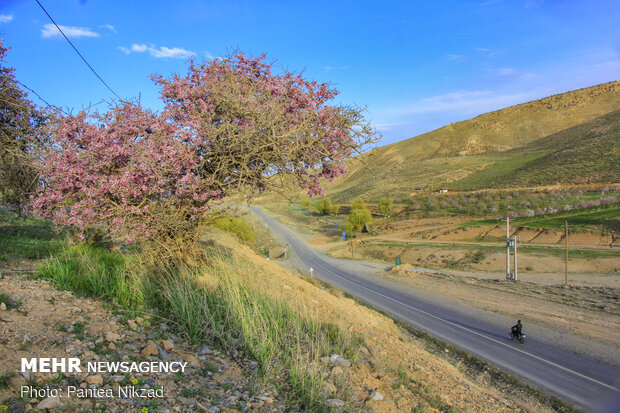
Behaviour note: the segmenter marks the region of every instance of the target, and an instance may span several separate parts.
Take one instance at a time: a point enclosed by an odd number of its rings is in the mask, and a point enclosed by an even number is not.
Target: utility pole
[[[568,283],[568,222],[569,221],[565,220],[565,284],[567,287]]]
[[[510,221],[508,216],[507,215],[506,222],[506,279],[511,279],[510,266],[510,231],[509,229],[510,225]]]

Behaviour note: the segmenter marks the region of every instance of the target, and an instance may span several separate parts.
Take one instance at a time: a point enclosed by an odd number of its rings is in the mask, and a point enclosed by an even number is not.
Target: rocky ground
[[[209,412],[244,411],[276,412],[285,411],[285,402],[277,393],[259,387],[253,377],[258,365],[255,361],[226,356],[207,346],[194,347],[172,332],[170,321],[152,319],[147,315],[137,317],[114,313],[102,302],[86,298],[79,298],[66,291],[58,291],[45,281],[28,279],[18,276],[5,276],[0,282],[0,299],[8,302],[0,304],[0,412],[59,411],[160,412],[204,411]],[[178,361],[187,363],[185,373],[160,373],[94,374],[85,372],[64,375],[59,373],[19,373],[22,357],[29,358],[38,357],[79,358],[83,366],[90,361]],[[118,387],[127,387],[138,389],[162,390],[163,397],[136,398],[116,398]],[[115,397],[91,398],[66,397],[69,386],[82,389],[96,389],[111,390]],[[20,398],[21,385],[41,390],[35,395],[27,394]],[[60,398],[50,392],[40,391],[45,388],[60,389]]]

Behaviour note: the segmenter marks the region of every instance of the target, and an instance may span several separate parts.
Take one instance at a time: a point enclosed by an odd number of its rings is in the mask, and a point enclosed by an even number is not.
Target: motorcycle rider
[[[523,333],[523,328],[521,322],[521,320],[518,320],[517,324],[512,327],[511,330],[513,334],[516,338],[521,337]]]

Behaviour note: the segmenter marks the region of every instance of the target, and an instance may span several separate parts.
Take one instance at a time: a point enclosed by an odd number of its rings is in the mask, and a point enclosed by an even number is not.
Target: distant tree
[[[349,228],[349,230],[353,230],[356,232],[362,232],[366,229],[368,224],[372,223],[372,216],[369,210],[365,208],[359,209],[353,209],[349,214],[346,221],[346,228]]]
[[[309,211],[311,207],[312,203],[310,199],[307,199],[303,200],[301,204],[302,204],[302,208],[309,212]]]
[[[14,74],[14,69],[6,66],[5,57],[8,48],[3,46],[4,39],[0,39],[0,194],[2,202],[16,208],[20,213],[26,204],[30,194],[39,186],[38,171],[36,165],[36,155],[43,141],[42,128],[46,118],[43,112],[32,102],[27,97],[27,93],[20,88]]]
[[[362,209],[366,208],[365,205],[365,203],[362,198],[358,198],[352,202],[351,207],[352,210],[357,209]]]
[[[378,207],[378,209],[379,213],[383,214],[386,219],[391,213],[393,208],[394,200],[391,198],[385,197],[380,200]]]
[[[316,208],[317,212],[322,215],[330,215],[334,213],[335,212],[335,208],[330,199],[328,198],[323,198],[317,203]]]
[[[337,92],[325,84],[307,81],[300,75],[287,72],[275,75],[265,57],[249,58],[240,53],[199,65],[190,62],[187,76],[153,77],[154,82],[162,87],[161,94],[165,107],[162,113],[152,113],[136,104],[123,102],[102,114],[57,115],[52,126],[53,144],[46,155],[44,166],[45,185],[32,204],[40,214],[54,218],[57,223],[73,226],[82,231],[89,225],[103,225],[114,235],[124,235],[129,241],[149,241],[168,251],[191,245],[198,237],[198,222],[208,211],[210,203],[234,193],[250,196],[268,188],[277,189],[287,179],[273,179],[275,175],[293,176],[299,187],[307,189],[310,195],[322,193],[320,178],[331,179],[345,173],[345,160],[374,140],[374,132],[358,108],[328,105]]]

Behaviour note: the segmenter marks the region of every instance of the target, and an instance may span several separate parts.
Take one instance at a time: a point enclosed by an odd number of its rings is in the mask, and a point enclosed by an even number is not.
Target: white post
[[[510,230],[509,231],[510,224],[509,217],[507,217],[506,220],[506,279],[511,279],[510,266],[510,240],[509,236]]]
[[[313,277],[313,271],[314,271],[312,267],[310,267],[310,275],[312,279]]]
[[[514,266],[513,264],[514,269],[513,280],[517,281],[518,277],[517,264],[517,239],[516,234],[513,238],[514,242]]]

